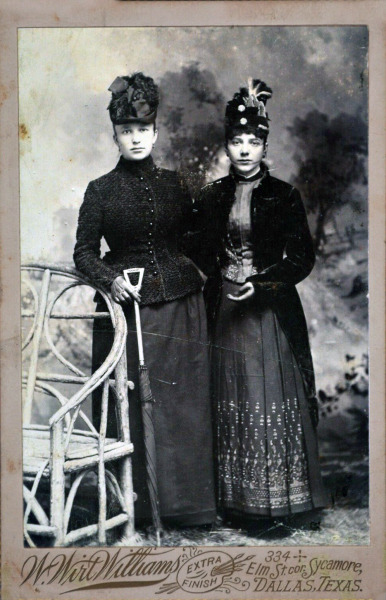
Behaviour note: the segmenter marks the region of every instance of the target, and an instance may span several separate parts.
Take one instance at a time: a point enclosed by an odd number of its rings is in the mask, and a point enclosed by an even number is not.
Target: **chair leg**
[[[102,457],[102,461],[99,462],[98,471],[98,507],[99,512],[98,521],[98,541],[100,545],[106,545],[106,509],[107,507],[106,490],[105,465]]]
[[[128,443],[130,442],[129,409],[127,373],[127,363],[126,348],[125,348],[115,370],[116,378],[116,389],[118,396],[118,402],[117,406],[121,428],[122,439]],[[134,525],[134,495],[132,477],[132,468],[131,457],[127,456],[121,460],[120,469],[120,482],[122,494],[125,501],[126,510],[128,516],[128,520],[124,527],[124,532],[125,537],[129,537],[133,536],[135,532]]]
[[[127,456],[122,459],[120,468],[121,472],[121,490],[125,502],[128,519],[123,528],[123,535],[129,538],[135,534],[134,521],[134,493],[132,479],[132,472],[131,457]]]
[[[64,465],[63,422],[54,423],[51,440],[51,474],[50,515],[51,525],[56,528],[56,532],[54,546],[63,546],[64,542],[64,519],[65,497],[65,482]]]

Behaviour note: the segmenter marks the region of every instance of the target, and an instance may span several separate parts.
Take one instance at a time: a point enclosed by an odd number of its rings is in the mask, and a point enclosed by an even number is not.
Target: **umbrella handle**
[[[123,270],[124,277],[129,284],[133,286],[135,290],[139,290],[141,288],[144,272],[144,268],[131,268]],[[140,316],[140,311],[138,302],[134,300],[135,320],[136,324],[137,338],[139,361],[140,366],[144,366],[144,356],[143,347],[142,332]],[[137,284],[134,286],[130,281],[129,273],[138,273],[139,277]]]
[[[138,291],[140,290],[142,284],[144,273],[145,268],[131,268],[127,269],[123,270],[124,277],[129,284],[134,287],[135,290]],[[139,278],[137,284],[133,285],[131,281],[130,282],[130,277],[129,275],[134,273],[138,274]]]

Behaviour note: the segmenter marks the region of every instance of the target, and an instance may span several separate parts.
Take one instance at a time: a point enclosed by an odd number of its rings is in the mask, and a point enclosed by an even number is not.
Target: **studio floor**
[[[324,482],[330,498],[330,505],[308,523],[301,525],[278,519],[263,521],[249,527],[240,525],[232,526],[219,520],[215,525],[208,529],[202,528],[170,529],[164,532],[162,546],[187,546],[192,545],[215,546],[318,545],[365,545],[369,543],[368,475],[368,457],[360,451],[333,452],[321,450],[321,463]],[[146,530],[138,530],[135,539],[127,540],[123,539],[117,544],[121,546],[151,546],[155,545],[155,538],[150,528]]]

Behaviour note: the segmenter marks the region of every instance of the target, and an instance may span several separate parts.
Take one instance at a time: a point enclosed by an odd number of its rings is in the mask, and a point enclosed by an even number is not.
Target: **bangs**
[[[253,135],[258,139],[262,140],[265,144],[268,134],[269,133],[264,131],[260,128],[252,125],[245,126],[231,126],[226,128],[225,133],[225,141],[227,142],[237,136],[244,134],[249,134]]]

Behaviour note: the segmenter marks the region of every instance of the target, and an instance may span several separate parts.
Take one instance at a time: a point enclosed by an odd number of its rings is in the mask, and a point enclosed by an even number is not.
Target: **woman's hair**
[[[152,125],[153,127],[154,132],[158,131],[157,130],[157,124],[155,120],[150,123],[144,122],[142,122],[146,125]],[[117,123],[112,122],[113,132],[113,133],[115,137],[117,135],[116,128]],[[141,121],[136,121],[139,123],[141,123]]]
[[[243,133],[252,134],[256,136],[256,138],[261,139],[266,145],[268,136],[268,132],[263,132],[261,128],[251,125],[241,126],[233,125],[235,126],[229,125],[231,126],[226,126],[225,131],[225,145],[227,145],[230,140],[239,135],[242,135]]]

